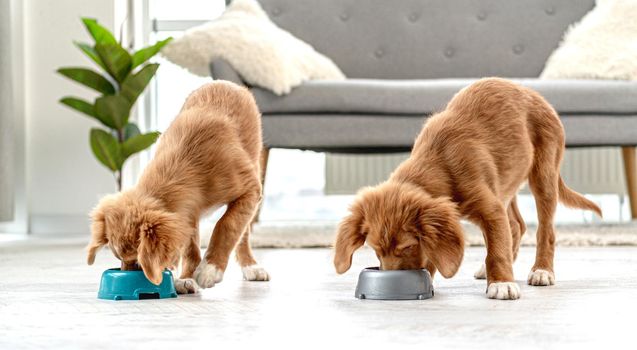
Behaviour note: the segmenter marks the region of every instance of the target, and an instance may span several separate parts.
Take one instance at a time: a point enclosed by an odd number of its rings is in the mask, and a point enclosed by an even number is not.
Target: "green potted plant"
[[[60,99],[61,103],[98,121],[107,129],[93,127],[90,131],[90,147],[97,160],[112,172],[116,180],[118,191],[121,191],[122,181],[122,169],[125,162],[129,157],[150,147],[159,138],[160,132],[150,132],[142,134],[136,124],[129,121],[131,109],[154,76],[159,66],[157,63],[146,63],[149,59],[158,53],[172,38],[164,40],[135,52],[128,52],[115,38],[112,33],[102,26],[94,19],[82,17],[82,22],[94,41],[94,45],[78,42],[73,43],[98,66],[105,75],[88,68],[78,67],[66,67],[56,70],[62,75],[100,93],[92,103],[76,97],[67,96]]]

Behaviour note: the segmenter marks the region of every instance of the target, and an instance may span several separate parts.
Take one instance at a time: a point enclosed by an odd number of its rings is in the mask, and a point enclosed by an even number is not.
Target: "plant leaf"
[[[122,145],[122,155],[123,159],[126,159],[132,155],[139,152],[144,150],[151,146],[157,139],[161,134],[158,132],[149,132],[151,133],[141,134],[133,137],[125,141]]]
[[[138,66],[142,64],[157,54],[166,44],[172,40],[172,36],[168,38],[158,42],[153,45],[141,49],[136,52],[132,55],[132,67],[133,69]]]
[[[121,83],[128,75],[131,71],[131,64],[132,60],[130,54],[122,47],[118,44],[98,44],[94,47],[97,53],[104,64],[108,73],[118,82]]]
[[[78,42],[74,41],[74,44],[81,50],[90,58],[97,64],[107,72],[109,72],[108,71],[105,65],[95,50],[94,47],[86,43]]]
[[[59,102],[69,107],[87,115],[94,118],[98,118],[97,117],[94,111],[94,106],[88,102],[74,97],[67,97],[62,98]]]
[[[116,44],[117,42],[115,38],[109,30],[99,24],[96,19],[88,18],[82,18],[82,21],[90,35],[92,36],[96,43],[103,44]]]
[[[131,138],[140,134],[141,133],[137,125],[133,123],[128,123],[124,128],[124,140],[127,140]]]
[[[148,64],[135,74],[129,75],[121,85],[121,94],[128,99],[132,106],[135,102],[139,96],[145,89],[148,84],[152,79],[156,72],[160,64]]]
[[[96,128],[92,128],[90,132],[90,143],[92,151],[98,160],[106,167],[113,171],[117,171],[121,170],[123,162],[120,145],[116,139],[116,138],[104,130]]]
[[[96,99],[95,104],[95,112],[98,117],[106,119],[112,120],[113,128],[118,129],[122,129],[128,122],[130,111],[132,106],[126,98],[121,95],[106,95]]]
[[[113,85],[105,78],[103,76],[92,70],[84,68],[76,68],[72,67],[68,68],[61,68],[56,71],[70,79],[80,83],[86,86],[104,94],[111,95],[115,93],[115,89]]]
[[[97,120],[106,126],[111,128],[115,128],[113,121],[109,118],[102,117],[96,114],[94,105],[93,105],[86,101],[73,97],[64,97],[59,102],[65,105]]]

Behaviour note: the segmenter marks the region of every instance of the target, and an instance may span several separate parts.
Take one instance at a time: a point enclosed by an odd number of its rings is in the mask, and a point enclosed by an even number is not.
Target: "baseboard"
[[[84,234],[88,235],[90,231],[90,221],[88,215],[62,214],[54,214],[52,215],[31,215],[29,222],[29,232],[32,234]]]

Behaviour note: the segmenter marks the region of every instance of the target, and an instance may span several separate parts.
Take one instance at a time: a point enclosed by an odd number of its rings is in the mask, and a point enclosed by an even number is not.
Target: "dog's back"
[[[213,204],[209,201],[224,202],[232,199],[244,187],[238,183],[245,176],[258,178],[259,171],[259,159],[262,146],[260,114],[252,96],[246,89],[232,83],[219,81],[207,84],[196,90],[188,97],[179,114],[160,138],[155,155],[140,178],[139,186],[150,192],[167,192],[162,197],[175,197],[168,192],[179,193],[181,198],[192,198],[193,203],[191,207],[203,208]]]
[[[191,123],[191,120],[180,120],[182,116],[191,116],[196,113],[207,118],[200,118],[201,127],[206,128],[209,122],[211,127],[218,126],[220,122],[227,123],[240,140],[243,147],[253,160],[257,161],[262,147],[261,132],[261,118],[255,101],[251,93],[245,88],[227,81],[215,81],[199,88],[189,95],[175,123]]]
[[[534,149],[540,147],[564,148],[564,133],[562,125],[553,108],[536,92],[509,81],[497,78],[487,78],[478,81],[457,93],[442,112],[430,118],[415,143],[413,151],[416,159],[421,159],[430,164],[440,164],[439,160],[431,163],[431,158],[444,159],[450,174],[471,174],[468,178],[481,178],[489,182],[496,192],[509,196],[516,192],[520,183],[526,179],[534,161]],[[459,178],[455,180],[464,183],[466,179]]]

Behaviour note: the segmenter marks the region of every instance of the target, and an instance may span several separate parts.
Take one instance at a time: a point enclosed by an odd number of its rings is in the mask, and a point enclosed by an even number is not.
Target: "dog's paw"
[[[213,264],[209,264],[203,260],[195,271],[194,274],[194,278],[197,284],[202,288],[211,288],[217,283],[221,282],[223,278],[224,271],[219,268]]]
[[[527,281],[529,285],[538,286],[547,286],[555,284],[555,278],[553,272],[542,269],[538,269],[530,272]]]
[[[263,268],[257,265],[249,265],[251,266],[246,266],[242,268],[242,273],[245,281],[269,281],[270,277],[267,271]]]
[[[484,264],[482,264],[480,268],[474,273],[474,278],[477,279],[486,279],[486,265]]]
[[[512,300],[519,299],[521,295],[519,287],[517,283],[513,282],[496,282],[489,284],[487,291],[487,297],[491,299],[508,300]]]
[[[200,288],[195,280],[191,278],[188,278],[184,279],[175,279],[174,282],[175,288],[178,294],[193,294],[198,292]]]

